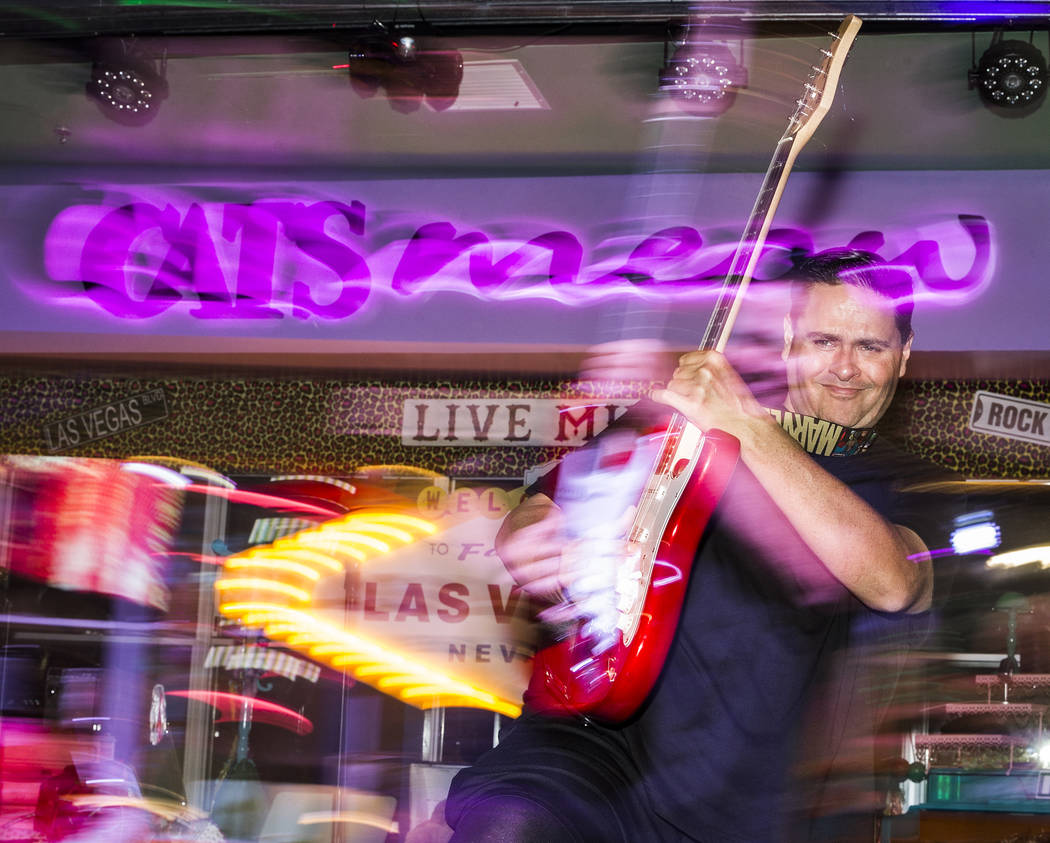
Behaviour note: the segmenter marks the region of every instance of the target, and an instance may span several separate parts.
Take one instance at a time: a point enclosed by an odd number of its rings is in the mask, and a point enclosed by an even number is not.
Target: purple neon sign
[[[54,217],[44,241],[45,268],[54,284],[50,294],[66,302],[87,301],[116,317],[146,320],[178,307],[197,319],[255,319],[342,320],[353,316],[380,292],[398,298],[451,290],[491,300],[549,298],[575,304],[610,295],[683,298],[705,297],[716,291],[729,268],[733,244],[706,241],[701,231],[688,226],[667,227],[646,236],[601,244],[588,254],[577,235],[556,229],[514,240],[440,220],[417,223],[409,236],[398,232],[381,243],[368,236],[368,210],[363,202],[268,200],[246,203],[190,203],[183,207],[139,201],[115,207],[76,204]],[[864,231],[835,244],[868,248],[913,274],[926,296],[968,297],[987,285],[994,261],[990,226],[983,217],[961,214],[945,237],[919,239],[895,256],[885,255],[886,237],[880,232]],[[782,272],[786,255],[816,252],[813,236],[802,229],[782,227],[769,232],[758,274]],[[973,255],[963,272],[948,272],[945,254]],[[594,258],[599,251],[612,256]]]

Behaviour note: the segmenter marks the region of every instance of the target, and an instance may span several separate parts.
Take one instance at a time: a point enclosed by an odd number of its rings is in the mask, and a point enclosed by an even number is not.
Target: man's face
[[[793,325],[790,317],[785,319],[784,357],[787,363],[788,410],[828,420],[849,427],[873,427],[892,401],[898,380],[904,373],[911,347],[911,339],[902,344],[890,304],[870,291],[847,285],[835,286],[817,284],[810,286],[806,305]]]

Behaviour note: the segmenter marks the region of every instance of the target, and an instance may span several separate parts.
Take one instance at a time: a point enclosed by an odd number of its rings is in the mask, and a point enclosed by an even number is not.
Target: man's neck
[[[851,428],[829,421],[797,413],[789,409],[784,410],[771,408],[767,410],[786,432],[790,435],[809,453],[827,456],[850,456],[865,452],[875,439],[877,434],[874,428]]]

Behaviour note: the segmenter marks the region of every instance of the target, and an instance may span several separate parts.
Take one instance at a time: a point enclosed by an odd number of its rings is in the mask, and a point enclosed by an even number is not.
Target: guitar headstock
[[[813,71],[805,84],[785,137],[792,137],[795,145],[799,148],[808,141],[830,108],[834,98],[843,65],[862,22],[858,16],[850,15],[843,20],[830,45],[821,51],[823,58],[819,65],[813,66]]]

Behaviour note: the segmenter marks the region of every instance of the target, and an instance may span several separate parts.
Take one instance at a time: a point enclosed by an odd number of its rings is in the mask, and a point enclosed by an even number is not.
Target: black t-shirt
[[[840,681],[829,684],[835,670],[842,670],[842,654],[900,624],[913,624],[915,619],[871,612],[836,581],[808,549],[744,464],[738,465],[697,551],[680,622],[660,679],[641,711],[629,723],[610,728],[588,725],[589,734],[618,764],[618,770],[639,780],[621,799],[636,802],[668,824],[666,839],[769,841],[795,838],[786,825],[791,810],[812,799],[800,793],[792,771],[811,754],[830,760],[852,735],[872,735],[872,710],[857,699],[859,669],[849,667]],[[866,452],[849,456],[813,457],[820,466],[839,479],[889,521],[910,526],[923,536],[927,531],[894,490],[914,461],[878,438]],[[666,410],[645,402],[620,422],[643,430],[655,426]],[[557,473],[551,473],[529,489],[557,499]],[[531,721],[543,715],[526,714],[516,739],[525,746]],[[831,694],[820,700],[820,722],[813,727],[814,693]]]
[[[913,619],[879,614],[866,608],[825,570],[746,468],[739,464],[697,553],[676,637],[658,684],[639,716],[623,728],[633,754],[643,772],[646,792],[656,812],[683,831],[700,839],[776,840],[782,837],[789,807],[797,807],[800,794],[791,770],[813,752],[830,758],[847,737],[872,733],[871,710],[857,699],[853,679],[830,683],[839,654],[867,639],[877,624],[914,623]],[[907,522],[892,490],[891,449],[877,440],[865,454],[813,458],[894,524]],[[799,732],[813,712],[813,693],[830,689],[838,696],[823,708],[820,746],[798,746]]]

